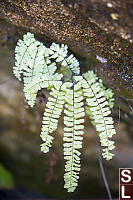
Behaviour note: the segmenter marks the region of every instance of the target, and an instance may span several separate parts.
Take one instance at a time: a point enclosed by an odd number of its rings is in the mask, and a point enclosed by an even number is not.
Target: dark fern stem
[[[122,96],[117,97],[115,99],[116,105],[118,105],[117,109],[116,107],[117,111],[115,114],[118,121],[118,126],[120,123],[120,121],[124,119],[127,120],[132,123],[133,111],[133,99],[129,99]],[[123,110],[123,106],[124,104],[127,108],[127,110]]]
[[[112,197],[108,182],[106,176],[104,169],[102,158],[102,156],[100,155],[102,155],[100,146],[98,138],[96,142],[96,143],[98,155],[98,159],[101,173],[103,178],[107,193],[108,193],[108,196],[109,200],[112,200]]]

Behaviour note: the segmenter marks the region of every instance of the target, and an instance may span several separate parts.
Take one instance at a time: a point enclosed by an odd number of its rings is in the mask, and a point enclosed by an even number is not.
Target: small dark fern
[[[62,44],[61,46],[53,42],[49,49],[42,43],[36,40],[33,34],[28,33],[23,36],[23,40],[18,41],[15,51],[15,65],[13,69],[15,75],[20,81],[22,74],[24,85],[24,93],[29,105],[33,108],[38,91],[46,87],[50,92],[50,96],[46,105],[42,122],[41,137],[43,141],[41,145],[41,151],[47,153],[52,145],[53,137],[51,134],[57,129],[59,117],[64,109],[64,138],[63,136],[64,144],[64,158],[66,161],[64,179],[65,183],[64,187],[70,192],[74,191],[78,185],[78,182],[80,170],[80,150],[82,147],[82,143],[84,131],[84,122],[85,110],[88,114],[92,122],[99,134],[101,145],[103,149],[102,157],[108,160],[112,159],[113,155],[110,151],[115,148],[114,143],[115,142],[109,139],[116,133],[113,124],[113,118],[110,116],[113,105],[113,93],[111,89],[106,89],[103,85],[102,81],[91,70],[86,73],[81,75],[78,60],[72,55],[68,55],[67,45]],[[68,70],[68,77],[66,78],[65,74],[57,72],[57,64],[59,63],[63,67]]]

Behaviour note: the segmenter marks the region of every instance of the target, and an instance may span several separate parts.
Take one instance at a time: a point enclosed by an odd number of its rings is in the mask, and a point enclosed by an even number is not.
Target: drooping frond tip
[[[63,109],[64,101],[64,91],[60,89],[62,89],[61,84],[58,89],[52,88],[52,91],[50,93],[51,97],[48,98],[48,103],[47,101],[45,112],[44,111],[43,123],[42,128],[41,137],[44,142],[41,146],[41,151],[44,151],[42,152],[47,153],[49,150],[49,146],[50,148],[52,143],[53,137],[49,134],[51,133],[55,130],[57,129],[58,121],[59,118]]]
[[[113,120],[111,116],[111,108],[113,107],[114,103],[113,93],[111,89],[106,89],[101,80],[95,75],[93,71],[89,71],[81,76],[80,73],[79,62],[72,54],[68,56],[68,49],[67,45],[61,45],[54,43],[48,48],[42,43],[36,40],[33,34],[28,33],[23,36],[23,40],[18,41],[15,51],[15,65],[13,69],[14,74],[20,81],[23,77],[24,87],[24,93],[29,105],[33,108],[38,91],[44,88],[51,90],[45,110],[42,123],[41,136],[43,142],[41,145],[41,151],[47,153],[52,145],[53,139],[53,132],[57,129],[59,118],[64,109],[64,135],[63,139],[64,141],[64,158],[66,161],[64,179],[65,183],[64,187],[70,192],[74,191],[78,185],[78,182],[80,170],[80,149],[82,148],[82,144],[84,129],[84,116],[86,111],[99,134],[101,145],[103,149],[102,157],[109,161],[113,156],[112,150],[114,149],[114,141],[109,139],[116,133],[113,124]],[[68,70],[70,74],[66,80],[65,76],[66,74],[62,74],[58,68],[58,64]]]
[[[64,121],[65,126],[64,129],[64,139],[63,137],[64,143],[64,157],[66,161],[64,179],[65,183],[64,187],[68,189],[68,192],[73,192],[76,188],[78,184],[79,175],[80,169],[80,154],[79,149],[83,148],[82,147],[82,142],[83,138],[82,138],[84,127],[83,122],[84,124],[84,120],[83,118],[85,114],[85,112],[83,106],[83,98],[81,86],[81,82],[77,82],[72,85],[72,88],[68,88],[66,91],[66,96],[65,101],[66,99],[64,114],[65,112]]]
[[[99,82],[96,82],[96,78],[97,79],[93,71],[89,71],[89,72],[83,75],[83,81],[82,79],[84,95],[86,100],[86,109],[89,114],[94,126],[96,127],[96,129],[99,133],[99,134],[101,145],[103,147],[103,152],[102,154],[104,159],[108,160],[112,159],[113,155],[110,151],[114,149],[115,148],[114,143],[114,141],[111,141],[110,138],[115,134],[116,134],[113,124],[114,123],[112,117],[110,116],[111,112],[110,105],[109,107],[109,102],[107,101],[107,97],[102,87],[101,88]]]

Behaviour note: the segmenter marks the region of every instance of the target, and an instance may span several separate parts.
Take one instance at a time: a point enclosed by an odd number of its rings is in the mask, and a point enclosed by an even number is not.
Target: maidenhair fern
[[[68,55],[68,49],[67,45],[61,45],[53,43],[49,48],[35,39],[33,34],[28,33],[23,36],[23,40],[18,41],[15,51],[15,59],[14,74],[20,81],[23,77],[24,87],[24,93],[29,105],[33,108],[38,91],[46,87],[50,92],[50,96],[46,105],[42,122],[41,137],[43,142],[41,145],[41,151],[47,153],[52,145],[53,137],[53,133],[57,128],[60,115],[64,110],[64,135],[63,139],[64,143],[64,158],[66,161],[64,179],[65,183],[64,187],[70,192],[72,192],[77,188],[80,170],[80,150],[82,147],[82,143],[84,131],[84,122],[85,110],[99,134],[101,145],[103,149],[102,157],[109,161],[114,155],[111,151],[115,148],[114,143],[110,138],[116,133],[113,124],[113,118],[110,116],[113,105],[113,93],[111,89],[106,89],[101,80],[96,76],[92,70],[89,71],[81,75],[78,60],[72,55]],[[62,72],[57,69],[57,65],[68,71],[68,77]]]

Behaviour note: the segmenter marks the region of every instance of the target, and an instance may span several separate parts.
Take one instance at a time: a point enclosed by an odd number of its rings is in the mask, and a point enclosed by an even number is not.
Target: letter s
[[[123,177],[121,179],[122,182],[127,183],[131,181],[131,176],[128,174],[131,174],[131,171],[129,170],[123,170],[122,169],[121,174]],[[125,176],[126,179],[124,179]]]

